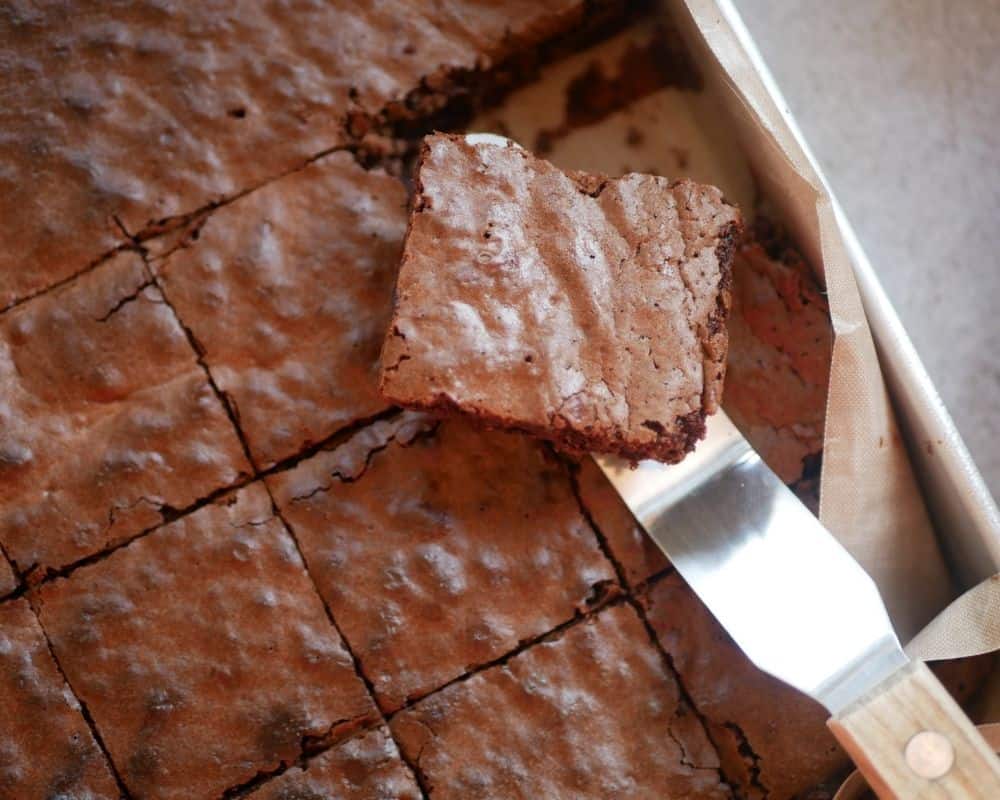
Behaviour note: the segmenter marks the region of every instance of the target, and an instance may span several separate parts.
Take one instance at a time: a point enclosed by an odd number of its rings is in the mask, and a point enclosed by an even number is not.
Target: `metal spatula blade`
[[[876,586],[864,570],[763,461],[723,412],[709,418],[707,438],[678,466],[643,461],[634,469],[619,459],[598,456],[599,464],[637,519],[744,652],[758,667],[815,698],[834,714],[829,726],[881,797],[1000,797],[1000,763],[962,711],[922,663],[910,663],[902,650]]]
[[[707,438],[677,466],[645,461],[633,470],[628,463],[608,456],[597,460],[643,527],[755,665],[810,695],[835,713],[907,662],[873,580],[766,464],[722,411],[709,418]]]

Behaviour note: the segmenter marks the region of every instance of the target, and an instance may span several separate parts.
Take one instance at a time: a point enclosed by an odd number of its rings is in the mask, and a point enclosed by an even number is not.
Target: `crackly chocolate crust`
[[[296,535],[319,590],[351,645],[382,708],[388,712],[455,679],[465,671],[498,658],[522,642],[549,631],[587,607],[615,577],[574,498],[566,469],[538,442],[513,434],[479,431],[462,419],[440,422],[410,411],[368,427],[332,451],[323,451],[289,471],[268,478],[275,500]]]
[[[189,345],[185,334],[136,253],[123,252],[75,281],[0,315],[0,542],[18,571],[33,580],[114,546],[245,477],[250,470],[233,427]]]
[[[247,796],[253,800],[378,800],[419,800],[421,793],[412,775],[400,758],[399,753],[385,726],[381,726],[359,734],[309,760],[306,765],[290,769]]]
[[[250,188],[298,166],[331,147],[351,145],[369,131],[436,113],[451,100],[486,90],[508,60],[564,33],[600,24],[602,18],[620,16],[626,3],[614,1],[457,0],[444,5],[391,0],[376,4],[342,0],[297,7],[294,12],[262,2],[227,3],[215,0],[175,8],[147,0],[112,8],[93,0],[74,4],[72,15],[59,4],[15,4],[0,15],[0,45],[7,74],[0,109],[0,161],[10,166],[0,178],[0,309],[74,275],[132,236],[147,236],[181,216]]]
[[[0,767],[0,797],[21,800],[48,798],[86,798],[90,800],[114,800],[119,797],[119,791],[107,762],[85,721],[79,705],[68,688],[49,652],[44,634],[26,600],[16,599],[0,606]]]
[[[217,386],[230,398],[257,468],[267,468],[323,440],[341,428],[385,410],[389,405],[377,392],[379,350],[391,312],[391,299],[406,223],[406,193],[402,182],[378,169],[364,170],[348,152],[335,152],[200,219],[183,247],[151,263],[166,297],[197,342]]]
[[[673,182],[654,176],[629,175],[618,179],[564,172],[512,145],[470,144],[461,137],[438,135],[425,139],[399,280],[393,321],[383,349],[382,392],[404,406],[442,413],[461,412],[487,425],[518,430],[546,438],[571,451],[612,452],[632,460],[649,458],[676,463],[704,436],[705,416],[717,408],[725,370],[731,258],[740,229],[739,215],[715,189],[684,180]]]
[[[723,800],[732,796],[718,772],[718,761],[695,714],[681,697],[678,685],[633,608],[619,603],[462,682],[457,683],[395,715],[390,724],[405,757],[414,765],[435,800],[485,800],[489,798],[548,798],[652,800],[667,797]]]
[[[304,740],[335,736],[374,719],[376,710],[308,576],[289,533],[272,511],[270,496],[258,482],[186,516],[36,592],[39,615],[70,683],[88,708],[127,788],[138,797],[184,800],[194,797],[214,797],[298,757]]]

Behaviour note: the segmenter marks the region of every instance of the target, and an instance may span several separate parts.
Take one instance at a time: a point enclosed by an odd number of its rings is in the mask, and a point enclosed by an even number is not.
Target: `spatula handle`
[[[919,800],[938,798],[995,800],[1000,797],[1000,761],[956,702],[922,662],[911,662],[858,701],[830,720],[828,726],[882,800]]]

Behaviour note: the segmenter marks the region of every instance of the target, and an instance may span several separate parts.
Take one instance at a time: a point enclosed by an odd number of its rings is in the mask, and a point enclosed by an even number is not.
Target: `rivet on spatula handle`
[[[953,767],[955,759],[955,751],[947,736],[936,731],[925,730],[914,735],[906,745],[904,752],[904,756],[909,767],[919,776],[928,780],[934,780],[944,777]]]
[[[991,800],[1000,797],[1000,761],[958,705],[923,663],[911,662],[863,697],[830,720],[829,726],[880,798],[896,800],[920,800],[936,798]]]

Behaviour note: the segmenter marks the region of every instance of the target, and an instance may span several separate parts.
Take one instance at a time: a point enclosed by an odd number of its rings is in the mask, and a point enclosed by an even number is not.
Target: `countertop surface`
[[[995,497],[1000,496],[1000,58],[1000,1],[949,3],[944,0],[785,0],[734,0],[855,229],[928,370]]]

